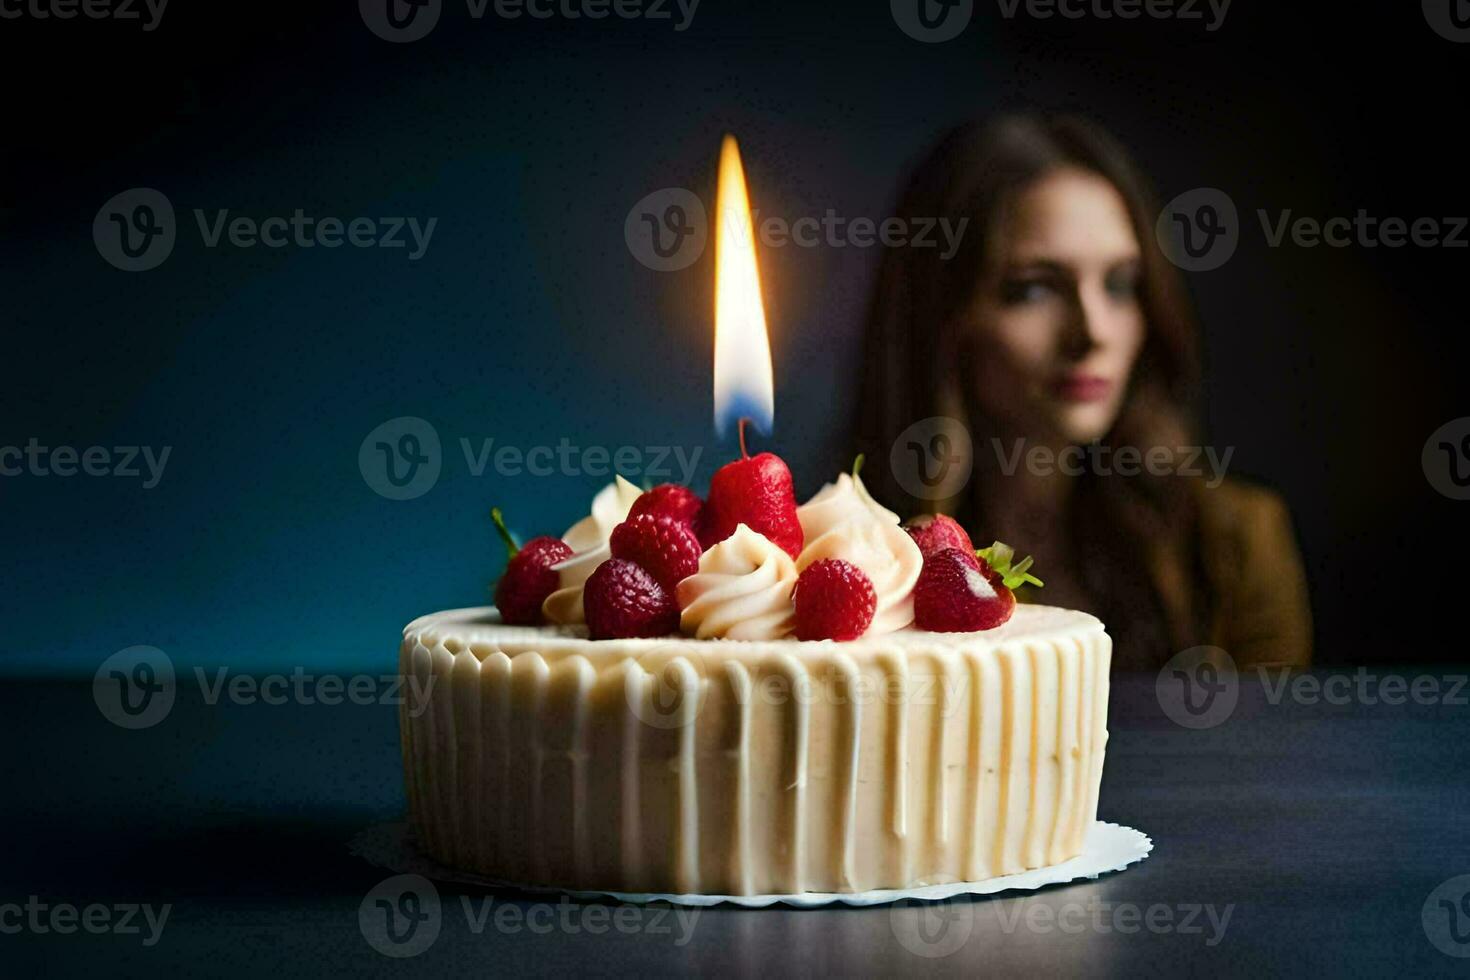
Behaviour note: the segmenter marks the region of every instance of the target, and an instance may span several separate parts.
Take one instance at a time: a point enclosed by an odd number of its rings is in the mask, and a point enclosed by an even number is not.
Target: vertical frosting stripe
[[[845,768],[842,778],[841,796],[842,800],[839,821],[841,843],[839,864],[835,870],[836,880],[841,890],[856,890],[856,828],[862,734],[862,706],[858,688],[859,670],[851,658],[843,653],[833,656],[833,685],[829,689],[836,704],[846,706],[844,739],[838,740],[847,744]]]
[[[481,741],[479,737],[479,684],[480,661],[470,651],[462,649],[454,656],[451,673],[453,714],[455,719],[455,749],[456,759],[454,783],[460,800],[454,815],[455,852],[463,862],[476,860],[476,842],[481,821],[481,799],[483,785],[478,777],[481,767]]]
[[[430,697],[434,719],[430,759],[433,805],[433,838],[452,860],[458,860],[457,842],[454,832],[454,816],[458,808],[458,792],[455,784],[456,762],[456,743],[452,683],[453,656],[444,646],[436,644],[430,651],[432,690]]]
[[[784,878],[786,891],[797,892],[804,891],[806,850],[805,845],[806,795],[810,717],[810,679],[805,666],[789,654],[781,653],[774,658],[774,666],[785,676],[788,683],[788,725],[789,781],[783,790],[790,795],[790,821],[788,827],[789,869]]]
[[[483,868],[503,867],[508,860],[509,816],[511,808],[509,731],[510,727],[510,687],[511,661],[503,652],[495,651],[482,662],[480,672],[481,707],[480,730],[481,734],[485,809],[481,831]]]
[[[698,788],[696,762],[696,722],[700,707],[701,677],[687,659],[679,656],[669,666],[678,680],[679,713],[677,727],[679,746],[678,754],[677,831],[675,875],[678,889],[686,893],[700,891],[699,857]]]
[[[1059,699],[1056,714],[1057,798],[1056,811],[1047,846],[1046,861],[1050,865],[1067,859],[1067,842],[1069,830],[1076,817],[1076,775],[1079,751],[1076,729],[1080,688],[1079,662],[1082,654],[1081,644],[1073,639],[1058,644],[1058,670],[1056,684]]]
[[[507,841],[518,880],[544,884],[547,877],[544,826],[545,815],[543,783],[545,750],[541,732],[549,668],[539,652],[529,651],[515,655],[511,661],[511,719],[513,771],[517,770],[516,762],[525,762],[525,768],[515,772],[513,779],[514,793],[505,798],[508,805],[517,808],[518,812],[513,811],[512,838]]]
[[[749,670],[739,662],[731,661],[726,664],[727,675],[737,714],[737,733],[733,750],[734,781],[736,788],[735,817],[731,827],[730,865],[729,874],[739,894],[754,894],[750,832],[751,807],[750,764],[751,712],[754,692]]]
[[[622,719],[622,739],[620,756],[621,780],[620,805],[620,856],[623,881],[631,887],[642,887],[643,878],[640,762],[643,723],[634,710],[626,710]],[[641,704],[645,697],[649,679],[642,667],[632,660],[625,660],[622,665],[626,706]]]

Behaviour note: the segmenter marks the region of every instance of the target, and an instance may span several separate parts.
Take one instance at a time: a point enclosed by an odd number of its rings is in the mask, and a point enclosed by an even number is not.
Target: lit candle
[[[800,553],[803,540],[789,467],[770,451],[749,456],[744,433],[748,422],[767,435],[772,429],[774,416],[773,369],[756,259],[754,229],[745,177],[736,140],[727,134],[722,143],[715,210],[716,283],[714,393],[714,414],[717,433],[726,434],[732,421],[738,423],[741,457],[716,471],[700,522],[699,537],[704,549],[730,536],[741,523],[760,533],[795,557]]]
[[[754,230],[744,172],[736,139],[726,134],[721,147],[715,213],[716,290],[714,364],[714,406],[716,431],[724,437],[733,421],[748,420],[768,436],[772,430],[774,411],[772,360],[758,274]]]

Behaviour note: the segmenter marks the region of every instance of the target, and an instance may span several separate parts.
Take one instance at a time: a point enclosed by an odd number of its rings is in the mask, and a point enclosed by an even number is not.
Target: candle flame
[[[770,434],[774,417],[773,369],[756,259],[754,229],[744,173],[735,137],[726,134],[721,147],[715,214],[716,304],[715,314],[714,401],[716,431],[723,436],[740,417],[748,418],[761,432]]]

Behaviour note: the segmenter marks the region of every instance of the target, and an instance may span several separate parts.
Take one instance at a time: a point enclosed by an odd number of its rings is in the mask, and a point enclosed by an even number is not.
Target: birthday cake
[[[503,881],[577,889],[738,895],[857,891],[984,879],[1058,863],[1079,855],[1095,818],[1105,744],[1110,640],[1099,620],[1080,612],[1015,601],[1014,590],[1041,584],[1004,544],[976,551],[964,529],[946,517],[922,517],[905,524],[869,496],[857,473],[844,474],[799,508],[785,463],[765,452],[721,467],[705,500],[674,484],[642,491],[620,478],[597,495],[589,514],[559,538],[539,537],[517,547],[495,591],[496,606],[447,611],[416,619],[404,630],[400,670],[429,694],[425,704],[401,708],[401,741],[412,827],[421,846],[439,862]]]

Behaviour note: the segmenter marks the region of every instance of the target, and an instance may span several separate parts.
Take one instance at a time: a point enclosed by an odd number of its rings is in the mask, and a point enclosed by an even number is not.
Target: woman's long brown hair
[[[870,467],[874,492],[902,512],[949,509],[980,539],[1007,538],[1004,529],[993,527],[987,512],[994,481],[1002,478],[989,440],[999,427],[981,411],[972,391],[973,355],[961,329],[980,283],[992,270],[1005,211],[1019,191],[1058,168],[1076,168],[1103,176],[1117,188],[1127,207],[1141,251],[1138,297],[1147,332],[1118,420],[1101,442],[1110,446],[1175,447],[1196,444],[1197,330],[1179,277],[1156,244],[1153,224],[1158,211],[1145,180],[1120,144],[1094,124],[1074,117],[1016,115],[958,127],[943,136],[912,173],[895,216],[914,222],[919,219],[968,220],[960,249],[946,261],[934,248],[885,247],[867,323],[855,442],[875,459],[887,461],[893,441],[909,426],[923,418],[960,416],[974,443],[974,469],[964,493],[940,505],[906,494],[887,465]],[[1174,651],[1199,642],[1210,610],[1197,544],[1196,497],[1190,482],[1178,476],[1104,475],[1088,470],[1072,493],[1067,534],[1079,577],[1093,607],[1115,637],[1116,666],[1157,667]]]

